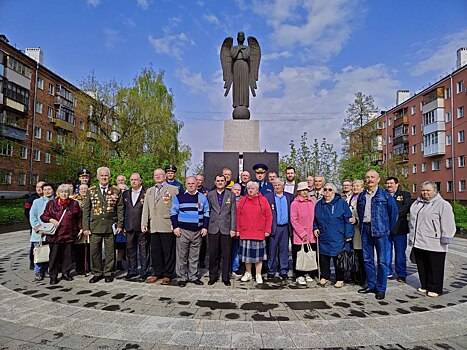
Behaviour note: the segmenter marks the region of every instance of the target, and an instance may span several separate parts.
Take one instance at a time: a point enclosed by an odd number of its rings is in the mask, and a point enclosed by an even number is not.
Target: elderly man
[[[247,183],[251,180],[251,176],[249,172],[245,170],[241,172],[240,178],[241,192],[241,196],[243,196],[247,194]]]
[[[226,189],[231,190],[232,186],[234,185],[234,181],[232,180],[233,174],[231,169],[226,167],[222,169],[222,175],[225,177],[226,181]]]
[[[376,299],[380,300],[384,299],[387,285],[387,278],[389,271],[389,265],[390,247],[389,236],[391,231],[397,222],[398,214],[398,208],[395,200],[389,193],[378,187],[380,176],[376,171],[371,170],[366,173],[365,180],[367,189],[359,194],[357,205],[358,220],[360,227],[365,269],[367,276],[367,287],[357,291],[364,294],[371,293],[375,293]],[[375,269],[374,256],[375,248],[377,257],[377,269]]]
[[[166,172],[159,168],[154,171],[153,176],[155,185],[146,191],[142,214],[141,225],[141,231],[147,234],[150,233],[150,238],[152,270],[152,275],[146,278],[146,283],[154,283],[161,278],[161,285],[169,285],[174,274],[176,259],[176,254],[175,237],[172,231],[170,216],[170,211],[172,203],[172,199],[178,194],[178,188],[174,186],[170,185],[166,181]]]
[[[81,184],[85,184],[89,186],[90,180],[90,172],[89,170],[85,168],[81,168],[78,172],[78,180],[76,183],[74,187],[74,191],[76,194],[79,193],[79,187]]]
[[[352,186],[352,181],[348,179],[345,179],[342,183],[342,191],[341,195],[344,200],[350,205],[350,201],[353,195]]]
[[[323,188],[325,183],[325,179],[324,176],[318,175],[319,176],[314,176],[313,180],[313,184],[314,188],[313,189],[310,193],[310,195],[314,196],[316,200],[320,200],[323,196]]]
[[[180,193],[172,198],[172,206],[170,212],[173,230],[176,237],[177,255],[177,264],[176,268],[179,287],[185,287],[187,282],[191,282],[197,285],[203,285],[203,282],[199,279],[198,272],[199,253],[201,242],[201,237],[206,236],[209,222],[209,205],[206,196],[198,192],[196,188],[196,178],[193,176],[188,176],[185,184],[187,189],[184,193]]]
[[[116,184],[117,186],[122,192],[128,190],[128,186],[126,184],[126,177],[123,175],[118,175],[116,179]]]
[[[267,265],[268,265],[267,275],[268,279],[273,279],[278,271],[280,276],[285,281],[288,277],[289,268],[288,263],[288,255],[289,237],[291,233],[290,206],[294,198],[292,194],[284,192],[284,182],[280,179],[276,179],[273,185],[274,189],[274,193],[267,193],[265,196],[268,201],[271,208],[273,220],[271,234],[269,240]]]
[[[219,277],[219,266],[222,259],[222,281],[226,286],[230,286],[230,270],[232,238],[236,236],[236,201],[235,194],[230,191],[226,190],[226,181],[224,175],[217,175],[215,179],[215,189],[209,192],[207,197],[209,204],[210,216],[208,230],[209,262],[209,285],[215,284]]]
[[[277,173],[274,171],[270,171],[268,174],[268,180],[272,185],[278,177]]]
[[[179,191],[179,193],[183,193],[184,192],[184,188],[182,183],[175,179],[176,176],[177,168],[175,165],[171,164],[165,168],[166,178],[167,183],[170,185],[177,187]]]
[[[295,195],[297,184],[295,180],[295,168],[289,165],[286,169],[286,181],[284,185],[284,191],[293,195]]]
[[[204,186],[204,182],[205,178],[204,175],[200,174],[199,174],[195,176],[197,184],[197,188],[198,192],[202,193],[206,195],[208,194],[209,190]]]
[[[269,183],[266,179],[266,174],[269,169],[268,169],[267,165],[260,163],[253,165],[253,170],[255,171],[256,181],[258,183],[259,187],[259,191],[263,196],[267,193],[271,193],[273,192],[273,188],[271,183]]]
[[[128,272],[125,278],[127,281],[139,276],[141,280],[145,280],[147,274],[149,255],[149,239],[146,234],[141,231],[141,220],[145,195],[145,191],[142,185],[142,180],[139,173],[133,173],[130,177],[131,190],[123,192],[122,196],[124,207],[124,229],[127,240],[127,247]],[[140,270],[138,274],[138,262],[140,266]]]
[[[101,167],[97,169],[98,186],[93,186],[89,188],[82,208],[83,212],[82,222],[83,234],[90,236],[91,271],[93,275],[89,282],[95,283],[105,277],[105,282],[113,282],[114,258],[114,238],[113,225],[116,225],[116,232],[119,233],[123,228],[123,203],[121,199],[121,192],[119,187],[109,185],[110,175],[110,169],[106,167]],[[102,245],[104,242],[105,266],[103,265],[102,254]]]

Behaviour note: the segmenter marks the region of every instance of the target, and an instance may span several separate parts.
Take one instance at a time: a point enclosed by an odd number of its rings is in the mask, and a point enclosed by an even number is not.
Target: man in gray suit
[[[154,283],[160,278],[162,286],[170,284],[174,273],[176,258],[176,238],[172,231],[172,227],[170,217],[170,210],[172,202],[172,198],[178,194],[178,188],[167,183],[165,171],[159,168],[154,171],[154,177],[155,185],[146,191],[141,222],[141,228],[142,232],[150,232],[151,235],[150,244],[152,267],[153,271],[151,276],[147,277],[146,283]]]
[[[209,285],[215,284],[219,277],[219,268],[220,262],[222,259],[222,281],[226,286],[230,286],[230,269],[232,237],[236,236],[236,202],[235,195],[230,191],[226,189],[226,178],[222,175],[217,175],[215,179],[215,189],[209,192],[207,197],[210,209],[210,218],[208,230],[209,266]]]

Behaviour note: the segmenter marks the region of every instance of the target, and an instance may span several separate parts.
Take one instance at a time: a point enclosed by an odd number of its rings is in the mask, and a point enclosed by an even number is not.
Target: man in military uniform
[[[179,191],[179,193],[184,193],[185,190],[183,184],[177,180],[175,178],[177,170],[176,166],[172,164],[165,168],[166,178],[167,185],[168,184],[177,187]]]
[[[85,168],[81,168],[78,172],[78,180],[76,184],[75,185],[74,190],[75,194],[78,194],[80,185],[85,184],[89,186],[90,178],[90,172],[89,170]]]
[[[267,193],[272,193],[273,191],[273,187],[271,183],[266,180],[266,172],[268,171],[268,167],[264,164],[258,163],[253,166],[253,170],[255,171],[256,179],[255,181],[258,182],[259,186],[259,190],[261,194],[265,195]]]
[[[95,283],[105,277],[105,282],[113,282],[114,257],[114,238],[113,225],[116,224],[116,233],[120,232],[123,227],[123,203],[121,199],[121,193],[119,187],[109,185],[110,175],[110,169],[106,167],[101,167],[97,169],[97,177],[100,185],[90,187],[84,202],[83,208],[83,234],[90,235],[91,271],[94,276],[90,279],[89,283]],[[103,266],[102,255],[102,242],[104,242],[105,257],[105,266]]]

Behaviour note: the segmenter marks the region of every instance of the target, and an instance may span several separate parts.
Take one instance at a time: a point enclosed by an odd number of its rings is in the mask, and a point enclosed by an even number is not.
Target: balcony
[[[400,136],[394,137],[393,142],[394,145],[403,144],[405,144],[409,142],[408,139],[408,134],[401,134]]]
[[[7,80],[16,84],[28,90],[30,90],[31,86],[31,79],[28,78],[22,75],[7,67],[5,67],[4,70],[4,75],[7,79]]]
[[[443,121],[439,121],[437,122],[436,122],[429,124],[423,126],[423,135],[427,135],[434,132],[444,132],[445,130],[445,122]]]
[[[74,126],[73,124],[58,118],[53,118],[51,122],[55,124],[55,127],[63,129],[71,132],[74,130]]]
[[[26,139],[26,129],[23,129],[17,126],[5,124],[6,123],[0,123],[0,136],[3,137],[18,141],[25,141]]]
[[[437,98],[430,101],[424,102],[422,108],[422,114],[427,113],[438,108],[444,108],[444,98]]]
[[[59,107],[59,106],[63,106],[71,110],[75,109],[74,108],[74,106],[73,102],[71,102],[59,95],[56,95],[54,99],[54,104]]]
[[[97,134],[91,131],[89,131],[86,133],[86,137],[90,139],[97,140]]]
[[[424,147],[424,156],[427,157],[432,157],[442,155],[446,154],[445,153],[445,144],[443,143],[436,143],[438,144],[433,144]]]
[[[27,113],[28,111],[28,106],[14,100],[5,96],[4,100],[4,104],[17,112],[23,113]]]

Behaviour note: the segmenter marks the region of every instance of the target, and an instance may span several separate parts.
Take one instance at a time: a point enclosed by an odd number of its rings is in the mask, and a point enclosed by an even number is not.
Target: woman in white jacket
[[[445,200],[441,196],[437,191],[436,186],[433,182],[427,181],[422,183],[421,195],[412,205],[410,209],[410,230],[409,243],[413,248],[413,252],[417,266],[421,286],[418,291],[426,294],[431,297],[436,297],[442,294],[443,288],[445,259],[448,248],[448,244],[452,242],[456,229],[453,211],[451,205]]]

